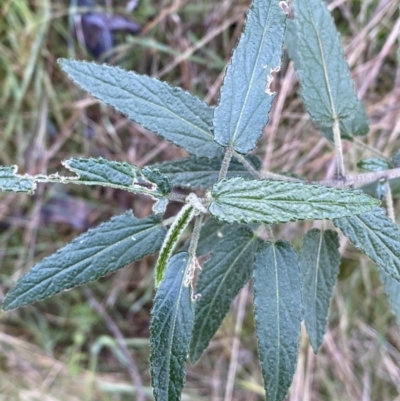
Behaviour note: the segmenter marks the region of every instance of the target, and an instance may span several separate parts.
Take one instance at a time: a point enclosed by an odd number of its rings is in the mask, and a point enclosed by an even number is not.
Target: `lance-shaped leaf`
[[[98,279],[103,276],[124,267],[134,261],[142,258],[147,255],[158,251],[166,234],[166,230],[161,223],[161,218],[153,215],[143,219],[136,219],[130,211],[113,218],[108,222],[102,224],[95,228],[90,230],[76,238],[72,242],[37,264],[17,282],[7,295],[3,305],[3,310],[9,310],[41,300],[56,294],[64,290]]]
[[[146,168],[142,171],[135,165],[124,162],[113,161],[101,158],[72,158],[63,162],[64,166],[73,172],[77,174],[77,177],[63,177],[56,175],[43,178],[43,181],[55,181],[59,180],[65,183],[72,183],[88,185],[99,185],[112,187],[136,193],[141,193],[149,195],[159,199],[167,195],[171,192],[171,186],[168,177],[162,175],[158,170]]]
[[[385,270],[381,265],[377,265],[381,282],[384,284],[385,291],[388,297],[392,310],[396,316],[398,324],[400,324],[400,282],[391,277]]]
[[[206,261],[200,274],[196,289],[197,294],[200,294],[200,299],[196,302],[195,318],[190,349],[190,358],[193,363],[197,362],[201,355],[220,326],[230,307],[231,303],[240,290],[250,278],[253,267],[253,259],[257,243],[256,238],[251,230],[245,227],[239,227],[238,229],[229,231],[226,235],[213,250],[210,258]]]
[[[334,289],[339,271],[340,259],[338,234],[334,231],[330,230],[323,231],[316,229],[311,229],[303,238],[299,255],[299,260],[302,282],[302,292],[304,311],[304,318],[309,338],[315,354],[322,344],[328,319],[329,309]]]
[[[184,284],[190,262],[188,252],[183,252],[173,256],[169,261],[164,280],[158,290],[155,297],[150,328],[150,340],[151,350],[150,359],[152,384],[154,395],[156,401],[175,401],[180,399],[185,380],[185,369],[194,317],[194,310],[191,300],[190,287]]]
[[[354,216],[334,219],[333,222],[353,244],[357,248],[359,249],[370,258],[388,274],[400,283],[400,229],[392,220],[387,217],[384,209],[378,207],[369,212]]]
[[[283,401],[291,384],[296,367],[298,351],[298,341],[300,332],[301,314],[302,307],[301,302],[301,288],[299,268],[296,252],[290,244],[284,241],[279,241],[275,243],[263,243],[259,246],[255,259],[255,266],[253,274],[254,304],[254,312],[259,354],[265,385],[265,389],[268,401]]]
[[[298,71],[301,87],[301,94],[311,117],[318,125],[332,127],[334,120],[344,119],[351,116],[356,107],[358,102],[348,66],[344,58],[343,50],[340,41],[334,22],[323,0],[296,0],[294,4],[295,8],[295,19],[298,37],[297,44],[298,54],[302,71]]]
[[[320,186],[291,182],[259,180],[245,180],[239,177],[227,180],[223,180],[213,186],[212,193],[213,200],[210,205],[209,210],[212,215],[229,223],[236,222],[249,222],[281,223],[291,221],[313,219],[328,219],[362,213],[369,210],[378,205],[379,201],[368,196],[359,191],[343,190]]]
[[[149,167],[158,169],[170,179],[173,185],[186,188],[194,188],[207,189],[217,182],[222,163],[223,157],[213,159],[193,157],[191,157],[153,165]],[[230,163],[226,178],[237,176],[251,178],[251,175],[241,163],[234,159]],[[260,160],[254,156],[250,156],[246,157],[257,171],[261,165]]]
[[[8,192],[25,192],[31,194],[33,193],[36,187],[36,184],[32,176],[25,175],[21,175],[17,174],[18,168],[17,166],[0,166],[0,190]]]
[[[190,204],[186,204],[179,213],[171,226],[165,239],[158,257],[155,268],[155,284],[157,288],[163,279],[169,260],[183,232],[190,222],[196,212],[195,208]]]
[[[97,98],[104,102],[137,123],[179,146],[184,148],[190,153],[198,156],[215,157],[221,155],[221,148],[214,141],[212,126],[213,109],[197,98],[177,87],[171,87],[166,83],[149,77],[126,71],[121,68],[81,61],[61,59],[59,62],[62,68],[74,82]]]
[[[358,100],[356,107],[349,117],[340,120],[339,124],[341,137],[348,140],[352,140],[354,136],[365,136],[369,131],[369,121],[367,117],[364,105],[362,101]],[[292,20],[288,18],[286,21],[285,45],[289,55],[293,62],[295,70],[299,74],[301,74],[301,63],[299,57],[299,53],[297,45],[297,32],[296,23]],[[323,136],[329,140],[333,141],[333,133],[332,126],[326,126],[318,124],[320,130]]]
[[[246,153],[255,148],[256,144],[262,133],[262,129],[268,123],[268,116],[275,94],[269,89],[273,78],[272,73],[280,69],[286,16],[280,5],[279,1],[273,0],[254,0],[248,13],[245,29],[233,54],[231,63],[227,69],[220,96],[220,102],[214,113],[215,141],[224,146],[232,145],[234,149],[240,153]]]

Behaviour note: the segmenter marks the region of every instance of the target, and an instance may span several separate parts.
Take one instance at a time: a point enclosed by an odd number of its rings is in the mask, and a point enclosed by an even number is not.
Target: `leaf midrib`
[[[310,8],[310,1],[306,0],[307,2],[307,6],[309,13],[312,25],[316,35],[320,53],[324,75],[326,88],[327,89],[330,103],[331,103],[332,115],[333,120],[338,120],[338,118],[331,91],[328,73],[326,66],[326,62],[322,44],[318,29],[317,28],[314,21],[313,14]]]
[[[231,145],[235,142],[241,122],[245,113],[244,112],[246,109],[251,90],[253,89],[253,84],[255,73],[259,66],[258,65],[259,58],[261,57],[261,49],[263,46],[267,35],[267,31],[269,30],[271,23],[269,19],[272,5],[272,2],[270,2],[267,14],[266,19],[269,23],[265,25],[262,38],[259,45],[256,59],[249,83],[246,93],[245,99],[242,106],[238,121],[236,125],[235,130],[232,135]],[[231,116],[233,114],[231,110]],[[267,94],[264,95],[267,96]]]
[[[190,121],[183,118],[179,115],[175,113],[171,110],[160,104],[158,104],[152,101],[136,95],[126,89],[116,85],[113,85],[109,82],[102,79],[98,77],[91,77],[101,82],[106,85],[100,85],[100,87],[107,85],[114,87],[116,87],[120,90],[137,99],[140,99],[143,103],[146,102],[154,106],[156,106],[164,110],[168,113],[175,117],[179,120],[188,124],[188,125],[205,134],[213,140],[214,140],[213,135],[209,132],[195,125]],[[141,78],[141,76],[130,71],[127,72],[136,76],[137,77]],[[78,70],[74,70],[85,76],[88,75],[82,73]],[[120,111],[124,114],[127,113],[124,111]],[[114,98],[113,97],[107,94],[110,98]],[[142,83],[139,83],[143,86],[146,86]],[[186,135],[191,136],[187,132]],[[189,96],[193,96],[191,95],[188,93]],[[146,87],[147,91],[149,89]],[[183,94],[185,92],[182,90]],[[207,122],[201,120],[205,123]],[[104,100],[98,99],[102,101]],[[159,82],[163,81],[156,81]],[[166,87],[170,88],[169,86]],[[110,106],[115,107],[116,106]],[[96,97],[98,96],[93,96]],[[107,103],[109,102],[104,102]]]
[[[62,269],[61,273],[65,273],[68,270],[75,268],[79,264],[88,260],[96,257],[104,252],[108,251],[111,248],[125,241],[133,236],[144,233],[148,231],[153,230],[159,226],[161,227],[163,224],[159,223],[139,232],[131,233],[126,237],[106,247],[99,251],[94,254],[82,259],[75,263],[69,266],[65,269]],[[60,273],[60,269],[58,271],[51,275],[47,277],[39,283],[35,284],[35,286],[26,291],[22,294],[18,294],[14,301],[9,304],[8,307],[14,303],[22,295],[26,296],[34,290],[38,288],[36,287],[45,283],[52,280]],[[53,254],[46,258],[41,262],[39,264],[44,262],[45,260],[56,254]],[[136,246],[139,242],[135,242]],[[80,239],[78,237],[76,240]],[[67,289],[73,287],[68,287]],[[73,243],[68,244],[72,245]]]

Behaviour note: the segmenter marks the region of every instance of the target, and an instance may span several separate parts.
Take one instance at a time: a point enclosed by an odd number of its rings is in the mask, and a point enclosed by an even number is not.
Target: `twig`
[[[218,181],[220,181],[226,177],[229,166],[233,153],[233,148],[230,146],[226,148],[226,150],[225,155],[221,165],[221,169],[220,169]]]
[[[127,368],[133,384],[137,390],[137,401],[145,401],[145,396],[143,392],[143,386],[141,378],[139,372],[133,359],[126,344],[125,340],[122,334],[117,326],[113,320],[109,315],[104,308],[94,297],[92,291],[88,288],[84,288],[84,292],[87,299],[89,303],[92,307],[103,319],[106,325],[109,330],[114,336],[127,362]]]
[[[383,171],[363,173],[345,177],[339,179],[331,180],[325,180],[316,182],[312,182],[315,184],[328,186],[333,187],[344,187],[358,185],[364,185],[382,179],[386,179],[388,180],[400,177],[400,168],[396,168]]]

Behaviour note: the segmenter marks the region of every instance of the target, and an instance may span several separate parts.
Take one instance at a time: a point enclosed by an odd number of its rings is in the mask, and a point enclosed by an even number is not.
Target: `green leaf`
[[[348,140],[353,140],[353,136],[364,136],[368,134],[369,130],[369,121],[365,109],[363,102],[360,100],[358,100],[356,108],[349,117],[340,120],[339,125],[341,137]],[[323,136],[329,140],[333,141],[333,131],[332,127],[320,126],[319,127]]]
[[[268,242],[260,244],[255,257],[255,266],[253,274],[254,304],[254,312],[259,355],[265,384],[265,389],[268,401],[283,401],[291,384],[296,367],[297,361],[302,307],[301,302],[301,289],[299,269],[296,252],[290,244],[284,241],[273,243]]]
[[[136,219],[130,211],[113,218],[108,222],[102,224],[95,228],[90,230],[76,238],[72,242],[37,264],[25,275],[20,279],[7,295],[3,305],[3,310],[9,310],[41,300],[56,294],[64,290],[98,279],[103,276],[124,267],[134,261],[142,258],[147,255],[158,251],[166,234],[166,230],[161,223],[161,218],[153,215],[143,219]]]
[[[245,180],[239,177],[227,180],[223,180],[214,185],[212,191],[213,199],[208,211],[214,216],[229,223],[236,222],[249,222],[280,223],[291,221],[313,219],[328,219],[362,213],[369,210],[378,205],[379,201],[368,196],[359,191],[347,190],[341,190],[327,187],[291,182],[259,180]]]
[[[368,158],[366,159],[361,160],[357,163],[357,167],[368,171],[382,171],[394,168],[391,162],[385,159],[379,158]]]
[[[297,29],[294,20],[287,18],[286,20],[285,43],[285,47],[287,51],[289,57],[293,62],[293,64],[295,71],[300,71],[301,67],[297,46]]]
[[[334,22],[326,6],[322,0],[296,0],[294,4],[295,8],[295,19],[297,30],[297,46],[301,69],[298,73],[301,86],[301,94],[311,118],[320,126],[333,126],[334,120],[340,120],[351,117],[357,106],[358,102],[348,66],[344,58],[344,54]]]
[[[101,158],[72,158],[63,162],[64,166],[73,172],[77,174],[78,178],[72,177],[62,177],[55,175],[43,178],[43,181],[59,181],[65,183],[71,183],[89,185],[98,185],[111,187],[136,193],[140,193],[150,195],[158,199],[162,198],[170,193],[171,187],[168,177],[161,175],[159,171],[153,170],[147,168],[142,171],[135,165],[124,162],[113,161]]]
[[[17,174],[18,168],[17,166],[0,166],[0,190],[8,192],[27,192],[25,193],[33,194],[36,187],[36,184],[32,176],[25,175],[21,175]]]
[[[155,284],[157,288],[162,281],[164,276],[165,271],[167,267],[168,262],[183,232],[190,222],[196,212],[195,208],[190,204],[186,204],[179,213],[171,226],[165,239],[158,257],[155,268]]]
[[[156,401],[175,401],[180,399],[185,380],[185,369],[194,317],[194,310],[191,300],[190,287],[185,284],[186,275],[190,262],[188,253],[184,252],[174,255],[169,261],[164,280],[158,290],[155,297],[150,328],[150,340],[151,350],[150,359],[152,384],[154,395]]]
[[[253,258],[257,243],[256,238],[251,230],[245,227],[240,227],[235,230],[230,230],[220,241],[218,245],[213,250],[210,258],[206,261],[200,274],[196,289],[197,294],[200,294],[200,299],[196,302],[195,319],[190,347],[190,358],[193,363],[197,362],[201,355],[220,326],[229,309],[231,303],[240,290],[250,278],[253,267]]]
[[[219,247],[219,242],[231,231],[235,230],[237,226],[233,226],[220,221],[211,217],[210,217],[202,227],[199,239],[196,250],[196,256],[202,256],[210,252],[215,247]]]
[[[304,310],[304,318],[310,342],[316,354],[322,344],[326,329],[331,301],[339,270],[340,263],[339,242],[338,236],[336,232],[331,230],[321,231],[318,229],[311,229],[303,238],[299,254],[299,260],[302,283],[302,295]]]
[[[356,108],[349,117],[340,120],[339,124],[341,137],[348,140],[353,140],[353,136],[364,136],[368,134],[369,130],[369,123],[363,102],[358,100]],[[286,27],[285,44],[290,58],[292,59],[296,72],[301,74],[301,62],[299,58],[297,32],[296,23],[292,20],[288,18],[286,21]],[[319,128],[323,136],[329,140],[333,141],[333,133],[332,126],[324,126],[319,124]]]
[[[211,157],[219,156],[223,150],[213,141],[212,125],[213,109],[209,107],[202,101],[179,88],[170,87],[167,83],[145,76],[123,70],[119,68],[82,61],[60,59],[59,62],[62,68],[74,82],[100,100],[113,107],[118,111],[147,129],[156,133],[177,145],[184,148],[190,153],[198,156]]]
[[[170,179],[173,185],[185,188],[192,188],[207,189],[217,182],[222,163],[223,157],[212,159],[204,158],[190,157],[188,158],[180,159],[150,166],[152,168],[157,168]],[[229,168],[227,173],[227,177],[240,176],[250,178],[251,175],[240,162],[234,159],[230,163]],[[254,156],[247,157],[247,158],[257,171],[261,165],[260,160]]]
[[[385,270],[384,271],[400,283],[400,229],[394,222],[387,217],[384,209],[377,207],[371,211],[357,216],[346,217],[332,220],[333,222],[355,246]]]
[[[268,114],[271,108],[275,95],[270,89],[270,84],[273,78],[272,73],[280,70],[285,24],[285,14],[276,0],[254,0],[248,13],[245,29],[233,54],[231,63],[227,69],[220,96],[220,102],[214,113],[215,141],[224,146],[233,145],[234,149],[240,153],[246,153],[255,148],[256,144],[262,133],[263,127],[268,123]]]
[[[377,265],[381,282],[384,284],[385,291],[388,297],[392,310],[396,316],[398,324],[400,324],[400,283],[394,279],[388,274],[387,274],[385,270],[381,265]]]

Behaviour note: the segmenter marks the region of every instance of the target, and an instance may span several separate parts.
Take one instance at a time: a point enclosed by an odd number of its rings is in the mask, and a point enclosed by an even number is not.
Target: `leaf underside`
[[[192,205],[186,204],[182,209],[171,226],[166,237],[164,241],[156,263],[155,270],[155,284],[157,288],[162,281],[164,276],[165,271],[167,267],[169,258],[170,258],[183,232],[188,225],[195,214],[195,210]]]
[[[90,230],[76,238],[72,242],[37,264],[17,282],[7,295],[3,305],[3,310],[9,310],[45,299],[62,291],[100,278],[133,262],[158,251],[166,234],[166,230],[161,223],[161,218],[153,215],[143,219],[136,219],[130,210]]]
[[[299,254],[299,260],[302,283],[302,295],[304,311],[304,318],[310,342],[315,353],[317,353],[322,344],[328,319],[329,311],[334,289],[339,271],[340,260],[339,245],[339,240],[336,231],[330,230],[322,231],[318,229],[311,229],[303,238]]]
[[[254,306],[254,312],[259,355],[264,379],[267,401],[283,401],[292,382],[297,363],[301,316],[301,289],[299,267],[296,252],[290,244],[284,241],[278,241],[274,243],[266,242],[260,244],[255,257],[255,266],[253,274]]]
[[[352,140],[354,136],[364,136],[368,134],[369,130],[369,123],[363,102],[358,99],[356,107],[349,117],[340,120],[339,127],[340,125],[340,134],[343,139]],[[285,43],[289,56],[292,60],[296,72],[301,74],[301,64],[297,44],[297,30],[296,23],[292,20],[288,18],[286,21],[286,26]],[[326,126],[318,124],[321,134],[330,141],[333,141],[333,133],[332,126]]]
[[[169,260],[164,279],[156,294],[152,311],[152,318],[150,328],[150,337],[151,353],[150,358],[153,393],[156,401],[175,401],[180,399],[185,380],[185,368],[194,317],[194,310],[191,300],[190,288],[184,285],[186,273],[190,262],[188,253],[184,252],[175,255]]]
[[[333,222],[353,244],[357,248],[359,249],[378,265],[396,281],[400,282],[400,229],[394,222],[387,217],[384,209],[378,207],[370,211],[357,216],[345,217],[333,220]]]
[[[253,259],[257,242],[252,231],[245,227],[239,227],[238,229],[229,231],[220,241],[217,247],[214,248],[210,257],[204,265],[200,274],[196,289],[197,294],[202,294],[196,304],[195,319],[190,347],[190,359],[192,363],[196,363],[208,345],[213,336],[220,326],[229,309],[231,303],[241,289],[250,278],[253,265]]]
[[[297,31],[297,47],[301,70],[298,71],[301,88],[301,94],[311,118],[319,126],[332,127],[334,120],[341,120],[351,117],[357,106],[358,102],[348,65],[345,60],[340,40],[332,17],[323,0],[296,0],[294,3],[295,19]]]
[[[208,211],[214,216],[229,223],[236,222],[247,222],[282,223],[290,221],[318,219],[328,219],[362,213],[369,210],[378,205],[379,201],[368,196],[359,191],[337,189],[300,183],[291,182],[260,180],[245,180],[241,178],[234,178],[227,180],[223,180],[214,185],[212,191],[213,200]]]
[[[280,6],[279,2],[274,0],[254,0],[247,15],[247,20],[244,31],[240,38],[237,46],[233,53],[231,63],[227,69],[220,95],[220,103],[216,108],[214,114],[215,140],[223,146],[232,145],[237,152],[245,154],[255,148],[256,144],[262,133],[262,129],[268,123],[268,114],[271,108],[275,95],[269,88],[273,71],[279,71],[282,51],[286,16]]]
[[[147,129],[156,133],[176,145],[184,148],[190,153],[198,156],[209,157],[217,157],[223,152],[214,140],[212,125],[213,109],[209,107],[202,101],[179,88],[170,86],[166,83],[146,76],[126,71],[120,68],[106,65],[100,65],[90,62],[61,59],[59,61],[62,68],[74,82],[97,98]]]

